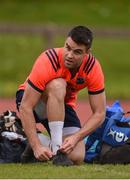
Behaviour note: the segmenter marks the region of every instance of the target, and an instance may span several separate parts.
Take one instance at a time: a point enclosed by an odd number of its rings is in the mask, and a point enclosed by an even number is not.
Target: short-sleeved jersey
[[[41,93],[43,92],[45,88],[47,83],[56,78],[62,78],[66,80],[67,84],[67,88],[65,100],[65,103],[73,107],[74,109],[75,105],[75,102],[77,98],[77,95],[78,91],[86,87],[87,87],[89,95],[90,94],[98,94],[103,92],[104,90],[104,76],[100,65],[98,61],[92,54],[88,54],[85,56],[79,69],[75,76],[71,79],[71,74],[69,70],[64,64],[63,53],[64,49],[62,48],[56,48],[54,49],[49,49],[44,52],[39,56],[34,64],[34,65],[31,72],[26,80],[23,84],[19,86],[19,89],[24,89],[26,88],[26,84],[29,83],[29,85],[37,91]]]

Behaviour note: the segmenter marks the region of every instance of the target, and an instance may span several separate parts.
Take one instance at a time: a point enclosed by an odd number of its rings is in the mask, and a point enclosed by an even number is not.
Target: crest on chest
[[[77,77],[76,82],[78,84],[84,84],[85,80],[83,77]]]

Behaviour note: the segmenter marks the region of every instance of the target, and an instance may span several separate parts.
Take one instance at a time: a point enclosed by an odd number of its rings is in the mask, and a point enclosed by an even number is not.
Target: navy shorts
[[[74,127],[78,129],[81,128],[80,120],[79,119],[74,109],[70,106],[65,104],[65,113],[64,128],[72,127],[73,129]],[[39,117],[37,112],[35,110],[33,111],[35,119],[37,123],[42,123],[44,125],[48,132],[49,132],[48,119],[46,118],[42,119],[44,118]],[[18,111],[19,109],[19,105],[20,107],[21,102],[24,92],[24,90],[19,90],[18,92],[17,90],[16,97],[16,104]],[[71,130],[73,131],[72,128]]]

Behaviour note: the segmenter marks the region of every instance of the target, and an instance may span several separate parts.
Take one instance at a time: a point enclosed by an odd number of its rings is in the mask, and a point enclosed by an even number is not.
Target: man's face
[[[66,67],[70,69],[77,68],[81,65],[82,62],[84,57],[87,53],[86,46],[84,45],[79,45],[74,42],[71,37],[68,37],[65,42],[64,49],[64,63]]]

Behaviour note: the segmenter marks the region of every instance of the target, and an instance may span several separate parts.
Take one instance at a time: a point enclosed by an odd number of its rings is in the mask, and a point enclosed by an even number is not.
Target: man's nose
[[[69,51],[67,55],[68,55],[68,58],[73,58],[73,52],[71,51]]]

